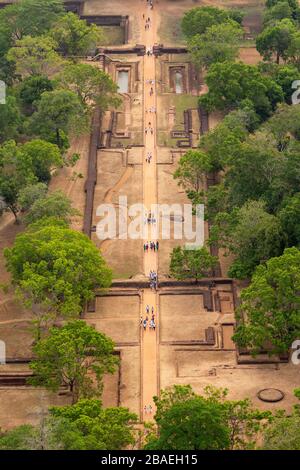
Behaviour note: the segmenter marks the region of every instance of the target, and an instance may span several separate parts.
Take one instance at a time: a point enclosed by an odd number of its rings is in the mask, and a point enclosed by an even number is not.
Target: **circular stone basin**
[[[268,388],[260,390],[257,394],[257,396],[261,401],[273,403],[281,401],[284,398],[285,394],[281,390],[273,388]]]

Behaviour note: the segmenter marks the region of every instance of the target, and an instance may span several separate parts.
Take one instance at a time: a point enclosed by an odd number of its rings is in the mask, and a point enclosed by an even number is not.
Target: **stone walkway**
[[[155,408],[153,401],[153,396],[158,394],[158,353],[157,340],[159,319],[157,308],[157,295],[155,290],[145,289],[143,293],[142,311],[140,315],[144,318],[147,316],[146,309],[147,304],[150,308],[149,319],[146,331],[142,328],[141,335],[141,359],[142,377],[141,396],[142,416],[144,420],[148,420],[153,419]],[[145,153],[143,161],[143,202],[148,215],[152,204],[157,204],[157,177],[156,132],[157,128],[156,121],[156,113],[149,112],[149,108],[156,107],[156,84],[147,83],[150,80],[155,80],[155,56],[146,54],[144,57],[144,116],[145,136],[144,141],[145,149]],[[153,46],[156,41],[156,18],[155,9],[151,10],[145,1],[141,7],[142,41],[146,47],[146,51]],[[147,277],[151,270],[157,272],[158,266],[158,253],[150,250],[144,253],[144,272]],[[156,330],[152,330],[148,327],[152,316],[151,310],[153,305],[154,309]],[[152,224],[147,224],[148,232],[145,238],[145,242],[156,241],[151,235],[151,230]],[[150,27],[144,30],[144,27],[148,18],[150,18]],[[150,152],[152,156],[150,164],[146,160]]]

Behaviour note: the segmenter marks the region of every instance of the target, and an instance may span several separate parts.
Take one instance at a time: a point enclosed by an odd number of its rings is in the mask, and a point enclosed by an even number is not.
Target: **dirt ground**
[[[228,388],[230,399],[243,399],[248,397],[256,407],[268,410],[274,410],[283,408],[289,411],[298,400],[293,396],[293,390],[299,386],[299,367],[292,364],[273,364],[237,365],[235,351],[207,350],[203,348],[187,347],[181,348],[172,346],[160,345],[160,387],[164,388],[176,384],[190,384],[196,392],[201,393],[205,386],[212,385],[219,388]],[[281,402],[275,403],[265,403],[258,399],[257,394],[260,390],[266,388],[277,388],[284,392],[285,396]]]
[[[141,297],[137,291],[136,295],[125,296],[117,295],[112,296],[96,297],[96,303],[95,312],[85,314],[86,321],[100,331],[111,337],[115,342],[116,346],[116,350],[120,352],[120,368],[118,372],[112,376],[106,376],[106,387],[104,388],[103,401],[105,406],[114,406],[118,405],[128,407],[133,411],[140,415],[140,406],[141,394],[140,390],[141,346],[140,327]]]

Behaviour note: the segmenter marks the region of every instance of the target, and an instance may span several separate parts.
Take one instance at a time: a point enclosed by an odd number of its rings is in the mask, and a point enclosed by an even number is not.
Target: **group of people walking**
[[[146,213],[145,224],[147,223],[150,224],[156,224],[156,219],[154,215],[150,211],[147,215]]]
[[[152,152],[147,152],[146,161],[146,163],[150,163],[152,158]]]
[[[150,283],[150,287],[151,289],[155,289],[157,288],[158,280],[157,273],[154,271],[150,270],[149,277]]]
[[[149,135],[151,133],[152,136],[154,134],[154,130],[152,126],[151,128],[151,125],[145,128],[145,134],[147,135],[149,131]]]
[[[146,113],[156,113],[156,109],[155,106],[153,106],[148,109],[146,109]]]
[[[150,241],[151,242],[146,242],[144,245],[144,252],[148,252],[149,250],[150,248],[150,250],[155,252],[158,251],[159,247],[159,243],[158,241],[154,242]]]
[[[145,331],[147,330],[148,322],[149,324],[149,329],[155,331],[156,328],[155,317],[153,313],[150,322],[148,316],[144,317],[146,318],[144,320],[141,316],[140,323],[144,330]]]
[[[145,405],[144,408],[144,413],[147,414],[152,414],[153,410],[153,408],[151,404],[149,405]]]
[[[157,273],[154,271],[150,270],[149,277],[150,281],[157,281]]]

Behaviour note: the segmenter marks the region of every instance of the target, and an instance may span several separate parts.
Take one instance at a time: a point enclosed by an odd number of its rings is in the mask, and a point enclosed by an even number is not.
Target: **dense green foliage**
[[[248,65],[241,62],[225,62],[223,63],[217,63],[211,66],[206,77],[206,82],[210,91],[199,99],[200,104],[210,111],[217,109],[228,111],[242,105],[245,100],[249,101],[258,115],[264,120],[273,113],[276,108],[276,105],[283,100],[283,93],[281,87],[269,77],[261,74],[257,67]]]
[[[72,406],[58,407],[54,407],[50,408],[50,416],[44,418],[38,426],[22,425],[4,433],[0,433],[0,450],[121,450],[134,445],[136,441],[136,432],[134,427],[138,417],[125,408],[120,407],[102,409],[101,401],[94,399],[82,399]]]
[[[13,247],[4,251],[7,261],[7,268],[12,276],[12,281],[26,306],[32,309],[35,314],[38,328],[48,318],[52,319],[61,316],[69,318],[79,315],[87,302],[94,298],[94,289],[109,287],[111,280],[111,272],[95,245],[83,234],[68,228],[64,221],[58,221],[50,218],[32,225],[28,227],[27,231],[17,236]]]
[[[232,401],[226,399],[227,390],[217,389],[210,387],[206,387],[204,395],[196,395],[190,386],[175,385],[171,388],[161,391],[160,397],[154,397],[157,410],[154,418],[157,426],[153,433],[148,436],[145,447],[148,450],[209,450],[242,449],[253,448],[256,436],[260,428],[261,420],[268,419],[269,414],[253,409],[251,404],[248,400]]]
[[[250,286],[242,291],[241,297],[242,303],[240,310],[240,320],[246,319],[246,322],[241,321],[236,330],[234,339],[241,347],[249,347],[254,353],[267,347],[271,351],[277,353],[286,353],[295,339],[299,338],[300,330],[300,299],[299,295],[300,281],[300,250],[294,247],[285,250],[283,255],[269,259],[265,265],[258,266],[254,272]]]
[[[190,249],[178,246],[174,248],[171,254],[170,269],[170,274],[178,280],[189,279],[193,279],[196,281],[204,277],[208,277],[211,275],[213,268],[218,264],[218,259],[210,254],[206,248]]]
[[[241,28],[242,16],[241,12],[237,10],[223,10],[218,8],[207,6],[195,8],[186,12],[183,17],[182,22],[182,29],[184,34],[187,39],[188,48],[193,63],[199,68],[207,68],[214,63],[234,60],[238,55],[239,43],[242,38],[243,33]]]
[[[137,416],[126,408],[119,407],[113,408],[102,408],[100,401],[93,399],[82,399],[72,406],[58,407],[54,407],[50,408],[51,415],[57,419],[62,419],[77,429],[78,441],[72,442],[71,438],[69,442],[63,437],[63,439],[66,443],[65,448],[71,449],[90,450],[103,450],[108,449],[121,450],[128,446],[133,446],[136,441],[136,434],[134,426],[137,421]]]
[[[84,321],[80,320],[74,320],[61,327],[51,327],[47,336],[39,340],[33,347],[34,356],[34,360],[29,364],[34,374],[32,378],[28,379],[31,384],[38,386],[43,386],[53,391],[58,391],[61,385],[67,386],[72,396],[72,403],[76,403],[81,397],[89,397],[101,396],[102,390],[102,381],[104,373],[113,373],[118,362],[118,358],[113,354],[114,348],[114,344],[112,340],[102,333],[98,332]]]

